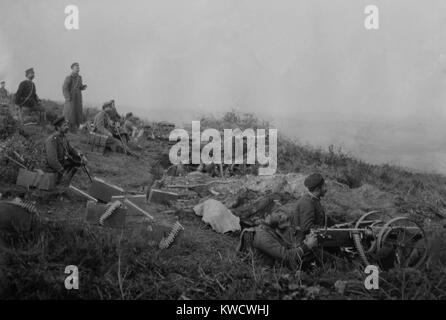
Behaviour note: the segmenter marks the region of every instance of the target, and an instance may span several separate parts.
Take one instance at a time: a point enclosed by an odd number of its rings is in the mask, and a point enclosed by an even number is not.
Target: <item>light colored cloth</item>
[[[220,202],[213,199],[209,199],[199,204],[194,207],[194,211],[197,215],[202,216],[202,220],[206,223],[210,224],[213,229],[214,230],[219,233],[224,233],[232,231],[236,231],[241,229],[240,224],[240,219],[236,216]]]

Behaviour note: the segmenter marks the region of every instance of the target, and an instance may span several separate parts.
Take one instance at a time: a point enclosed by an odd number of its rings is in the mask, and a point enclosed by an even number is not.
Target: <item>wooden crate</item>
[[[90,151],[93,152],[97,153],[104,154],[109,137],[107,136],[92,132],[89,132],[88,139],[88,145],[90,145]]]
[[[101,217],[105,212],[107,208],[107,204],[102,204],[92,201],[87,201],[86,214],[85,218],[88,223],[95,225],[100,225],[99,221]],[[125,227],[127,211],[126,209],[122,207],[115,210],[111,216],[104,220],[103,226],[113,228],[123,228]]]
[[[56,185],[57,185],[58,175],[57,173],[53,173],[45,172],[42,174],[36,171],[32,171],[21,168],[20,167],[17,179],[16,184],[28,188],[33,187],[37,188],[41,190],[49,191],[55,189]]]
[[[93,178],[93,181],[89,189],[89,190],[88,194],[102,202],[107,203],[111,201],[113,196],[123,195],[125,191],[121,188],[112,184],[108,183],[103,180],[99,178]]]

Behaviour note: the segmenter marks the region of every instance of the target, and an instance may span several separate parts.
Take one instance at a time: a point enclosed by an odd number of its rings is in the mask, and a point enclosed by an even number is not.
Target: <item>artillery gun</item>
[[[323,228],[311,230],[317,235],[318,241],[318,245],[323,248],[339,248],[344,251],[357,254],[365,265],[376,264],[386,269],[391,268],[417,268],[423,265],[428,255],[428,244],[425,232],[419,223],[407,217],[390,217],[377,211],[372,211],[365,214],[355,221]]]

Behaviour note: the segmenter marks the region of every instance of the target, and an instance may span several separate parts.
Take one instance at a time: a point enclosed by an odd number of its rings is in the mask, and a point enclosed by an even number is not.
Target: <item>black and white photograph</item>
[[[244,316],[271,317],[286,309],[295,310],[303,300],[446,300],[446,2],[442,0],[91,0],[0,0],[0,300],[132,300],[169,301],[161,312],[179,318],[202,318]]]

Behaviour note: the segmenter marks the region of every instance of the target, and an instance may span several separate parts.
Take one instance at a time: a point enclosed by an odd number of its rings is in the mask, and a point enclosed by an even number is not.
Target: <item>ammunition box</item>
[[[16,184],[27,188],[32,187],[39,188],[37,189],[48,191],[52,190],[56,187],[58,178],[58,173],[52,173],[44,172],[43,174],[35,171],[31,171],[21,168],[20,167],[17,179]]]
[[[90,132],[88,136],[88,141],[87,143],[91,146],[90,151],[93,152],[97,153],[104,154],[107,144],[109,137],[105,135],[98,134],[93,132]]]
[[[89,194],[93,197],[97,199],[102,202],[107,203],[111,201],[113,196],[116,196],[123,195],[125,191],[121,188],[117,186],[108,183],[101,179],[97,178],[93,178],[93,181],[89,189]]]

